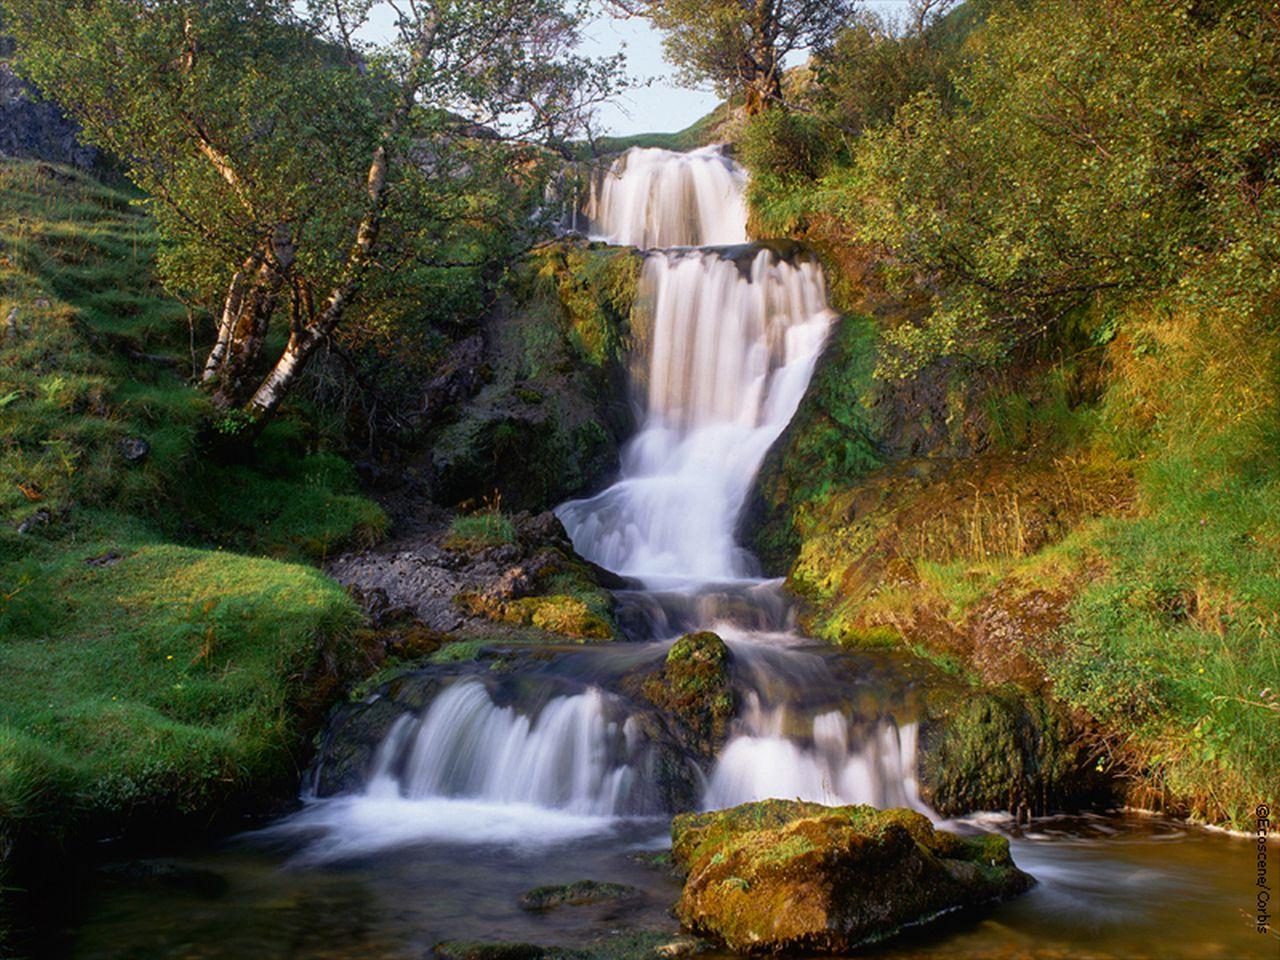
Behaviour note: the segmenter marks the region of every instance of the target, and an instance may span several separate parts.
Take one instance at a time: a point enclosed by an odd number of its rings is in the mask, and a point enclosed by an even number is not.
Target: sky
[[[660,35],[644,20],[603,17],[584,32],[583,52],[595,55],[613,54],[621,48],[626,51],[628,71],[633,77],[652,80],[651,85],[633,90],[619,98],[618,102],[604,106],[599,113],[599,125],[602,133],[625,135],[644,132],[673,132],[685,128],[714,108],[718,100],[710,90],[693,90],[676,85],[671,79],[675,69],[663,59]],[[865,0],[863,6],[867,9],[890,14],[904,10],[908,0]]]

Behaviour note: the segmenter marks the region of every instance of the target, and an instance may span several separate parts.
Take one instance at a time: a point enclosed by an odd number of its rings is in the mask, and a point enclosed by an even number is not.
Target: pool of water
[[[38,955],[89,960],[157,960],[161,958],[289,960],[405,960],[429,956],[432,945],[444,939],[517,940],[589,949],[638,932],[678,933],[669,909],[678,895],[678,883],[651,855],[667,848],[667,821],[641,818],[601,825],[587,837],[528,843],[504,827],[465,844],[438,841],[426,825],[415,840],[407,833],[375,848],[339,850],[323,846],[325,811],[311,810],[286,826],[239,836],[216,849],[186,857],[104,864],[93,872],[83,891],[82,912],[63,937],[48,939]],[[1011,833],[1014,859],[1040,881],[1027,895],[980,912],[947,917],[859,954],[894,960],[913,958],[1255,958],[1272,960],[1280,954],[1280,938],[1257,934],[1253,920],[1255,848],[1250,841],[1151,817],[1113,815],[1044,819]],[[519,908],[517,898],[531,887],[586,878],[630,884],[641,892],[623,903],[563,907],[537,915]],[[421,816],[430,820],[451,816],[447,809],[426,807]],[[1001,824],[952,824],[961,829],[992,829]]]

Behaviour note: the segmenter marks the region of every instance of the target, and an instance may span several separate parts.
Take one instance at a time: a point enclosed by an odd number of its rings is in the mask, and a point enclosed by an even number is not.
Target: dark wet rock
[[[1112,790],[1108,781],[1093,768],[1088,729],[1065,709],[1040,697],[1021,694],[1011,689],[1000,692],[982,692],[966,689],[936,695],[929,722],[923,728],[920,746],[920,786],[922,797],[943,816],[957,816],[978,811],[1005,811],[1021,818],[1087,806],[1110,798]]]
[[[84,562],[87,566],[96,567],[105,567],[112,566],[117,563],[122,559],[122,555],[113,549],[103,554],[91,557],[85,558]]]
[[[341,704],[335,708],[321,738],[317,762],[311,773],[311,788],[318,797],[358,792],[363,789],[371,772],[380,745],[394,723],[413,709],[416,704],[407,704],[388,696],[376,696],[365,702]],[[420,688],[423,700],[430,696],[430,690]]]
[[[0,157],[44,160],[91,170],[101,164],[101,155],[97,150],[81,143],[78,138],[79,130],[54,104],[41,98],[35,90],[14,73],[9,61],[13,54],[12,40],[0,36]]]
[[[730,672],[731,653],[722,639],[714,633],[705,631],[684,635],[672,645],[661,668],[640,683],[640,693],[669,720],[672,731],[689,752],[705,759],[711,758],[726,739],[737,705]]]
[[[435,420],[448,410],[464,402],[477,391],[491,374],[485,356],[485,342],[481,334],[475,334],[460,341],[449,351],[436,374],[423,389],[422,412],[430,420]]]
[[[427,458],[418,466],[437,502],[457,506],[495,495],[506,508],[537,511],[596,489],[618,466],[619,448],[636,426],[628,388],[627,367],[633,347],[630,324],[640,259],[630,250],[593,250],[568,242],[551,246],[528,258],[514,273],[504,296],[485,319],[482,334],[461,340],[451,348],[440,374],[426,388],[422,405],[431,422]]]
[[[53,516],[48,509],[40,508],[20,522],[17,528],[18,535],[28,535],[39,528],[48,526],[52,522]]]
[[[518,902],[522,909],[535,912],[548,910],[563,906],[581,906],[638,899],[642,895],[637,888],[622,884],[589,880],[581,880],[572,883],[544,886],[532,889],[521,896]]]
[[[1035,882],[1012,863],[1007,840],[995,835],[967,838],[935,829],[925,816],[905,809],[879,810],[865,806],[831,808],[797,801],[770,800],[722,811],[678,816],[672,826],[674,857],[687,875],[676,913],[685,928],[743,953],[841,953],[949,911],[976,906],[1022,893]]]
[[[147,440],[137,437],[126,437],[119,441],[117,447],[121,455],[126,462],[132,464],[138,464],[144,461],[150,453],[151,447]]]

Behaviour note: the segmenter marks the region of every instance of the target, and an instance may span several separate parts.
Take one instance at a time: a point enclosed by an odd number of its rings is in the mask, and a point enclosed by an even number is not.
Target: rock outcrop
[[[796,801],[771,800],[717,812],[682,815],[672,823],[673,856],[688,876],[676,912],[682,924],[692,933],[712,939],[737,952],[756,954],[845,952],[941,914],[1020,894],[1035,882],[1012,863],[1007,840],[997,835],[968,838],[935,829],[925,816],[905,809],[879,810],[865,806],[832,808]]]
[[[13,55],[13,41],[0,35],[0,158],[37,159],[88,169],[96,168],[101,163],[101,153],[78,140],[79,128],[52,103],[45,100],[15,73],[10,62]]]

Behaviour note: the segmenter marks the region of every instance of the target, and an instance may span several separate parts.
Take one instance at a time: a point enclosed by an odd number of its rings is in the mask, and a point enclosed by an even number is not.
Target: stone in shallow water
[[[935,829],[924,815],[904,809],[878,810],[868,806],[829,807],[796,801],[769,800],[717,812],[681,815],[673,823],[673,856],[687,876],[676,914],[687,929],[744,953],[842,952],[943,913],[1017,895],[1035,882],[1013,864],[1005,838],[993,835],[969,839]]]
[[[631,899],[639,896],[640,892],[634,887],[616,883],[581,880],[571,883],[538,887],[529,891],[520,897],[519,904],[523,909],[531,911],[542,911],[561,906],[576,906]]]

